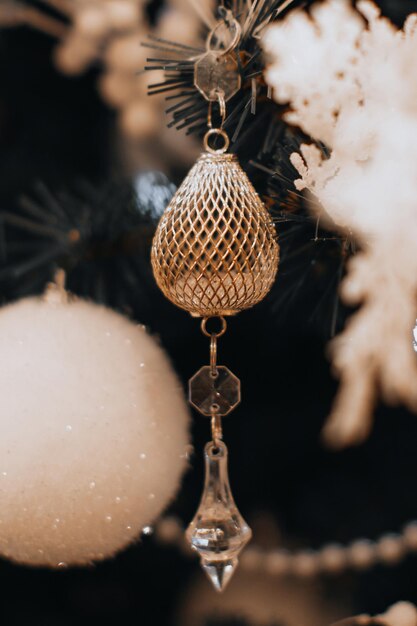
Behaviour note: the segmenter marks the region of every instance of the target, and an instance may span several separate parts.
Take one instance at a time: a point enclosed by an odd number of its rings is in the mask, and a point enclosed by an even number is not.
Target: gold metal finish
[[[208,35],[206,42],[206,53],[196,60],[194,68],[194,85],[209,103],[218,101],[218,93],[222,93],[226,103],[241,89],[242,78],[240,73],[236,48],[240,40],[242,32],[240,24],[234,17],[230,10],[224,10],[224,18],[218,21]]]
[[[66,273],[61,267],[55,271],[53,282],[49,282],[46,287],[45,291],[42,297],[44,301],[51,305],[60,305],[68,303],[71,300],[75,298],[67,292],[65,288],[66,280]]]
[[[217,341],[218,337],[222,336],[226,330],[226,322],[223,317],[221,319],[222,323],[222,327],[218,333],[212,332],[210,338],[210,374],[213,379],[217,378],[219,374],[217,367]],[[218,446],[219,441],[221,441],[223,436],[222,427],[222,423],[219,404],[213,403],[211,406],[211,428],[212,440],[215,446]],[[207,334],[206,326],[207,318],[202,320],[202,329],[204,328],[203,333]]]
[[[232,315],[259,302],[270,290],[278,268],[279,250],[274,227],[269,214],[234,155],[226,154],[230,141],[223,127],[226,119],[226,103],[241,87],[241,78],[235,49],[241,37],[241,27],[231,12],[223,7],[223,20],[217,22],[207,38],[207,52],[196,61],[194,67],[194,84],[208,101],[208,130],[204,137],[205,154],[200,157],[175,194],[160,220],[153,241],[151,256],[153,271],[157,284],[169,300],[192,315],[202,317],[201,330],[210,340],[210,364],[199,369],[189,380],[188,395],[190,404],[203,415],[210,418],[212,441],[205,448],[206,471],[205,486],[199,508],[186,533],[192,547],[200,553],[202,565],[217,590],[223,590],[236,567],[238,554],[251,537],[251,531],[235,505],[229,485],[227,471],[227,449],[222,440],[222,419],[237,407],[241,400],[241,382],[227,367],[217,364],[217,340],[226,332],[227,324],[224,316]],[[220,128],[213,128],[212,102],[219,104]],[[206,324],[213,317],[219,317],[220,328],[210,332]],[[223,145],[210,145],[211,138],[222,139]]]
[[[211,418],[212,437],[214,442],[222,438],[221,417],[227,415],[239,405],[241,398],[240,381],[227,367],[217,364],[217,340],[226,332],[227,324],[225,318],[219,317],[220,327],[210,332],[207,328],[207,322],[213,318],[204,318],[201,322],[201,328],[204,335],[210,338],[210,365],[201,367],[189,380],[189,400],[192,406],[198,410],[201,414]]]
[[[222,427],[221,416],[213,412],[211,419],[211,427],[212,441],[216,447],[223,438]]]
[[[225,96],[223,91],[216,89],[216,101],[218,102],[221,119],[220,129],[215,129],[213,130],[218,130],[222,129],[226,118],[226,105]],[[212,109],[214,100],[209,102],[208,109],[208,116],[207,125],[209,129],[213,129],[212,119]],[[229,141],[228,135],[227,137],[228,141]],[[224,135],[226,133],[223,131]]]
[[[227,150],[230,144],[229,138],[226,132],[220,128],[212,128],[205,133],[204,140],[204,144],[205,150],[211,154],[224,154]],[[224,143],[222,147],[216,149],[211,147],[209,144],[209,139],[213,136],[219,136],[223,139]]]
[[[254,305],[264,298],[273,284],[278,267],[279,249],[273,224],[268,212],[234,155],[205,153],[201,156],[177,191],[162,217],[154,237],[151,256],[154,275],[159,287],[168,299],[181,308],[198,317],[224,316],[231,315]],[[225,132],[220,129],[210,129],[218,134]]]
[[[240,41],[242,31],[240,23],[233,17],[233,14],[230,10],[226,12],[225,19],[219,20],[217,22],[213,29],[209,31],[206,41],[206,48],[207,52],[212,52],[217,51],[224,55],[225,55],[234,50]],[[222,28],[234,33],[228,45],[223,49],[219,49],[214,46],[215,37],[219,39],[223,39],[224,35],[219,37],[219,33]]]
[[[207,337],[211,338],[214,335],[217,339],[224,335],[227,329],[227,323],[224,317],[217,317],[220,321],[221,326],[219,331],[215,332],[213,331],[211,332],[207,330],[207,322],[212,319],[217,319],[214,317],[204,317],[201,322],[201,330],[203,334]]]
[[[210,345],[210,360],[211,374],[213,378],[217,376],[218,375],[217,370],[216,364],[217,362],[217,339],[216,335],[213,334],[211,338]]]

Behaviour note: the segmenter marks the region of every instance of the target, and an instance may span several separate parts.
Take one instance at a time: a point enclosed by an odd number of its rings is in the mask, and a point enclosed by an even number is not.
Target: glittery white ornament
[[[3,308],[0,312],[0,513],[0,554],[21,563],[56,567],[77,564],[84,564],[111,556],[137,538],[144,526],[151,523],[174,496],[187,463],[187,454],[189,414],[179,383],[164,353],[144,329],[109,309],[81,300],[65,302],[62,297],[45,299],[29,298]]]

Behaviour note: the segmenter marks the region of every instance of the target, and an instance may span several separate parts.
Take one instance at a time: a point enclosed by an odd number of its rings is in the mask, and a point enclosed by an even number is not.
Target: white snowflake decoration
[[[342,297],[348,305],[361,305],[339,337],[332,342],[330,351],[334,367],[341,380],[340,390],[325,430],[325,437],[331,445],[338,446],[362,442],[370,432],[372,411],[379,392],[383,400],[392,404],[402,402],[412,410],[417,411],[417,363],[413,349],[412,332],[417,310],[416,296],[417,290],[417,75],[414,68],[417,55],[417,15],[410,15],[402,30],[397,30],[369,0],[358,2],[358,11],[354,10],[348,0],[328,0],[313,7],[309,15],[301,11],[291,13],[284,22],[273,24],[264,35],[264,46],[272,63],[265,75],[278,102],[292,105],[286,121],[298,125],[315,140],[323,142],[331,150],[328,160],[315,145],[302,145],[300,154],[293,154],[291,160],[301,177],[296,183],[296,188],[311,190],[322,204],[315,207],[345,232],[352,233],[359,242],[361,250],[349,264],[347,276],[342,285]]]

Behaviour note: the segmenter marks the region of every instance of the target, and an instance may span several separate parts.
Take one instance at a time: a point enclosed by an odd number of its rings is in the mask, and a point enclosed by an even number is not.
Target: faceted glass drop
[[[205,446],[205,482],[204,489],[199,507],[194,518],[187,529],[186,535],[192,546],[200,555],[202,566],[217,591],[223,591],[230,579],[237,565],[239,553],[250,539],[252,532],[237,508],[230,489],[227,466],[227,446],[222,442],[215,443],[211,442]]]

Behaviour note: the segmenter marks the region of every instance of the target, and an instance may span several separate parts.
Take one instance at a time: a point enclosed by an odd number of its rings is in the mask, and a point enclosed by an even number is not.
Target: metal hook
[[[233,17],[233,13],[229,10],[225,10],[226,12],[225,17],[217,22],[213,29],[208,34],[206,42],[206,50],[209,52],[216,52],[222,55],[225,55],[232,51],[238,44],[241,36],[242,30],[239,22]],[[230,31],[234,30],[233,36],[228,46],[223,51],[212,47],[213,40],[217,32],[225,23]]]
[[[219,128],[222,129],[226,118],[226,103],[223,90],[216,90],[217,101],[219,105],[219,111],[221,119],[221,123]],[[212,120],[212,106],[213,100],[210,99],[208,109],[208,118],[207,125],[209,129],[213,129]]]
[[[220,441],[221,442],[223,435],[222,428],[222,424],[221,417],[213,410],[211,417],[211,425],[212,441],[216,447]]]

